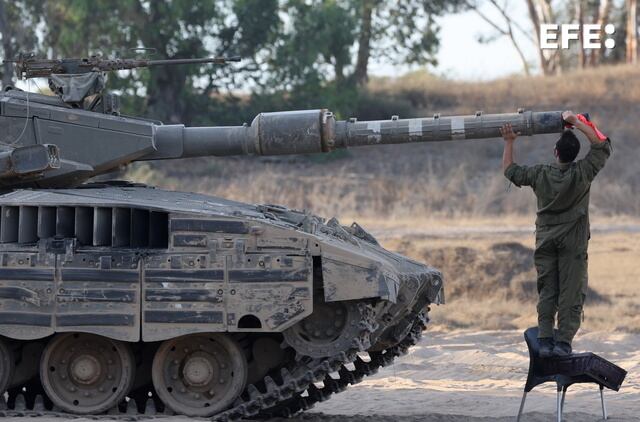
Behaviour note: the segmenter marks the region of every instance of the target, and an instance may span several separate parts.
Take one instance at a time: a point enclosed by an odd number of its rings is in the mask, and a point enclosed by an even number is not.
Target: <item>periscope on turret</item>
[[[22,77],[48,76],[53,97],[11,89],[0,94],[0,255],[0,392],[31,395],[25,401],[33,408],[41,391],[47,396],[45,411],[81,415],[120,414],[130,404],[127,414],[143,412],[150,394],[156,398],[155,405],[179,414],[223,420],[294,413],[346,388],[390,363],[418,341],[428,321],[429,305],[444,303],[444,284],[439,270],[382,248],[375,238],[357,223],[348,224],[275,205],[251,205],[211,196],[162,190],[131,183],[90,183],[90,179],[133,162],[207,156],[309,154],[361,146],[494,138],[505,122],[524,135],[560,132],[564,126],[560,111],[483,114],[375,121],[338,120],[326,109],[261,113],[248,125],[224,127],[190,127],[160,124],[119,114],[117,96],[105,92],[105,72],[151,65],[230,62],[230,58],[139,62],[122,60],[82,59],[44,60],[22,55],[15,66]]]

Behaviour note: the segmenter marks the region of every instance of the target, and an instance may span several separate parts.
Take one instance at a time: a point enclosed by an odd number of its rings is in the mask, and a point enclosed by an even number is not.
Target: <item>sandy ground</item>
[[[473,332],[464,331],[429,333],[410,354],[361,384],[316,407],[312,412],[322,412],[328,415],[376,415],[375,420],[402,420],[409,416],[441,421],[474,420],[507,420],[517,413],[528,368],[528,356],[521,331],[493,331]],[[629,374],[620,392],[605,391],[605,397],[612,420],[638,420],[640,407],[640,334],[613,334],[595,332],[581,334],[574,344],[576,351],[593,351],[625,368]],[[600,413],[598,388],[590,385],[576,385],[569,389],[565,407],[569,420],[598,420]],[[555,387],[551,383],[537,387],[528,395],[525,411],[528,416],[522,420],[550,420],[555,410]]]

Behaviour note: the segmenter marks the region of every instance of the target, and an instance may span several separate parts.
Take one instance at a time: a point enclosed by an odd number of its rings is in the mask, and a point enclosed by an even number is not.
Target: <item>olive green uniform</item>
[[[559,164],[527,166],[512,164],[505,170],[505,176],[518,187],[531,186],[537,198],[536,241],[534,260],[538,276],[537,283],[539,298],[537,307],[538,315],[539,338],[552,337],[556,311],[558,315],[558,332],[555,341],[562,341],[570,344],[580,326],[582,311],[587,285],[587,248],[590,235],[588,206],[591,182],[603,167],[611,152],[611,144],[608,140],[593,144],[585,158],[576,162]]]

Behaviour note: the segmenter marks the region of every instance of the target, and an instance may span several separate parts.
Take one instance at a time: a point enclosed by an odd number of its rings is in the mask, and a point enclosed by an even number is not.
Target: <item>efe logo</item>
[[[571,41],[577,41],[582,40],[582,49],[598,49],[602,48],[601,39],[601,34],[602,30],[601,25],[595,24],[583,24],[581,32],[581,25],[577,24],[540,24],[540,48],[545,49],[559,49],[558,38],[560,28],[560,45],[562,49],[568,49]],[[615,46],[615,38],[606,38],[604,41],[604,47],[612,50]],[[604,26],[604,33],[608,35],[612,35],[616,32],[613,24],[608,24]]]

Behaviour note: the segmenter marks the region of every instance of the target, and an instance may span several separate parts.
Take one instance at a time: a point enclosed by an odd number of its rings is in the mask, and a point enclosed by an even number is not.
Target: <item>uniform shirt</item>
[[[536,195],[538,208],[536,226],[562,224],[572,222],[582,216],[588,216],[589,197],[591,183],[600,170],[604,167],[606,161],[611,153],[611,142],[607,137],[607,141],[591,144],[590,150],[585,158],[571,163],[555,163],[548,165],[523,166],[513,163],[505,170],[505,177],[517,186],[530,186]]]

